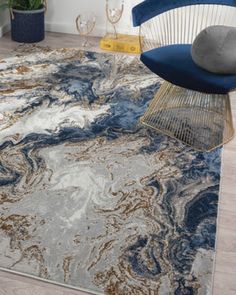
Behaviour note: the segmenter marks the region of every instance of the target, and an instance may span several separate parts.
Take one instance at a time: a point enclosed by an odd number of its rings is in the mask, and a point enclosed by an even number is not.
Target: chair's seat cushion
[[[236,27],[222,26],[216,25],[218,26],[211,26],[206,28],[198,34],[193,43],[191,50],[191,55],[194,62],[199,66],[208,71],[219,74],[236,74]]]
[[[191,44],[182,44],[180,45],[171,45],[165,46],[158,48],[145,52],[141,56],[141,60],[150,70],[164,79],[176,85],[186,88],[202,92],[211,93],[224,94],[236,88],[236,75],[215,74],[207,71],[201,68],[194,63],[191,56]]]

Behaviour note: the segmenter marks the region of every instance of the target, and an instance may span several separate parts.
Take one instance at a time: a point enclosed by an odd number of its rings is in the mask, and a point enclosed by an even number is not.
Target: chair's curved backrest
[[[201,30],[211,25],[221,25],[236,26],[236,0],[146,0],[134,7],[132,11],[133,17],[133,22],[135,26],[140,26],[140,39],[143,51],[150,50],[150,49],[171,44],[190,44]]]

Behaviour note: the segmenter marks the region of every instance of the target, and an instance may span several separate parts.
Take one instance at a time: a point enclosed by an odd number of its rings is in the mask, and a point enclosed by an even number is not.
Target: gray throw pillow
[[[205,29],[198,34],[194,41],[191,49],[191,53],[193,61],[200,67],[206,70],[214,73],[223,74],[236,74],[236,28],[227,26],[210,26]]]

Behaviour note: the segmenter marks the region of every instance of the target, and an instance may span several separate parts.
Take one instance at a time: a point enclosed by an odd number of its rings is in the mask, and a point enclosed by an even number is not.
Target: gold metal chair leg
[[[164,82],[160,89],[151,103],[147,111],[141,119],[141,121],[144,125],[154,129],[171,137],[179,140],[199,151],[209,151],[226,143],[232,139],[234,135],[234,131],[232,117],[230,102],[228,94],[209,94],[195,91],[176,86],[168,82]]]

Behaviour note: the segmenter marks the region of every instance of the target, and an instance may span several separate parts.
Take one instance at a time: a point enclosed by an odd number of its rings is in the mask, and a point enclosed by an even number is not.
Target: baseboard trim
[[[6,33],[10,31],[10,24],[7,24],[0,26],[0,38]]]
[[[76,25],[64,23],[55,23],[47,22],[46,21],[45,26],[46,31],[53,32],[61,33],[74,34],[78,34],[78,32],[76,29]],[[96,26],[94,31],[93,31],[91,35],[93,36],[97,36],[100,37],[105,35],[106,30],[104,27],[100,27]]]
[[[46,31],[53,32],[61,33],[74,34],[78,34],[75,24],[59,23],[46,22],[45,25],[45,27]],[[91,35],[101,37],[105,35],[106,31],[106,27],[102,26],[96,26],[95,29]],[[10,23],[0,26],[0,38],[6,33],[10,31]],[[119,33],[127,34],[131,33],[132,34],[134,32],[130,32],[130,30],[126,28],[122,28],[120,27],[118,31],[119,31]]]
[[[76,26],[75,24],[61,23],[57,23],[47,22],[45,23],[46,31],[53,32],[63,33],[72,34],[78,34],[77,29],[76,31]],[[106,33],[106,26],[96,25],[94,30],[91,35],[94,36],[103,37]],[[118,32],[122,34],[133,34],[138,35],[139,32],[133,28],[126,27],[122,26],[118,26]]]
[[[59,23],[55,23],[47,22],[46,21],[45,26],[46,31],[53,32],[63,33],[72,34],[78,34],[76,27],[70,24],[66,24],[66,23],[63,24]],[[102,27],[96,27],[92,35],[94,36],[98,36],[99,37],[104,36],[106,29]],[[10,24],[11,23],[0,26],[0,38],[5,34],[10,31]]]

